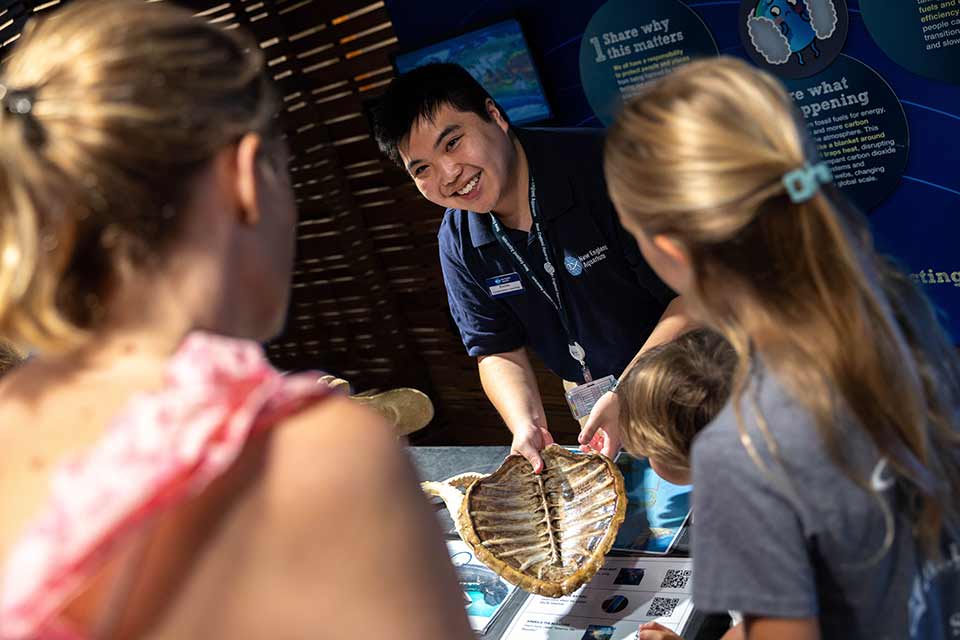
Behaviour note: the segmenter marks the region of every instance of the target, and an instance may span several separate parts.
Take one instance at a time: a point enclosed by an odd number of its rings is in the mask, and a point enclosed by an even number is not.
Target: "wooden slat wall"
[[[412,438],[415,443],[498,444],[509,442],[509,435],[480,388],[475,361],[466,355],[449,314],[438,261],[436,233],[443,211],[421,198],[407,176],[380,156],[363,111],[363,102],[379,95],[394,75],[389,56],[400,48],[383,3],[366,0],[185,0],[179,3],[226,27],[243,26],[254,33],[266,55],[274,78],[283,93],[285,126],[293,155],[292,174],[300,215],[297,262],[286,332],[267,347],[275,365],[288,370],[323,368],[349,379],[357,390],[411,386],[425,390],[434,401],[438,414],[432,425]],[[537,369],[550,429],[561,441],[572,442],[578,429],[567,410],[559,380],[538,364]],[[0,0],[0,45],[15,37],[35,8],[52,8],[58,4],[29,0]]]
[[[0,0],[0,63],[7,58],[14,45],[19,38],[24,26],[28,19],[37,13],[44,11],[42,7],[35,8],[39,3],[35,3],[28,0]],[[54,1],[51,8],[56,7],[60,2]]]

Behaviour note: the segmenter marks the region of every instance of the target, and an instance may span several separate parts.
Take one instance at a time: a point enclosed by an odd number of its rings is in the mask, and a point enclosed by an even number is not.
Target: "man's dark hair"
[[[460,111],[474,113],[486,121],[492,120],[486,108],[486,99],[492,99],[488,92],[460,65],[448,63],[432,63],[414,69],[395,78],[372,110],[374,136],[381,151],[401,168],[405,169],[399,155],[398,146],[407,136],[420,118],[431,122],[443,105],[448,105]],[[506,113],[497,105],[502,117],[507,120]]]

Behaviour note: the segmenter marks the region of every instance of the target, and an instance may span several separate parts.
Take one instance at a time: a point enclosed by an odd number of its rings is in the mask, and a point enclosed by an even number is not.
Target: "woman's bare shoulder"
[[[278,492],[273,496],[282,503],[288,500],[296,502],[306,492],[312,496],[317,509],[322,509],[325,500],[340,501],[347,490],[356,496],[369,492],[368,496],[375,497],[375,492],[386,490],[397,482],[414,480],[406,457],[391,426],[375,413],[344,397],[335,397],[306,409],[278,425],[271,437],[266,470],[268,481]],[[302,511],[303,504],[294,504],[295,511]]]

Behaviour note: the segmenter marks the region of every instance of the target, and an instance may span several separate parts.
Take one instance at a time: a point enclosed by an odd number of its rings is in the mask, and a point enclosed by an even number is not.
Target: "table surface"
[[[509,446],[483,446],[457,447],[409,447],[408,451],[421,481],[439,481],[466,472],[491,473],[497,469],[509,453]],[[726,629],[726,618],[722,616],[708,616],[695,612],[685,636],[692,640],[715,640],[721,636]],[[524,600],[519,597],[507,605],[485,635],[479,636],[485,640],[499,640]],[[452,519],[440,502],[436,500],[438,507],[437,516],[442,529],[448,538],[457,538]]]

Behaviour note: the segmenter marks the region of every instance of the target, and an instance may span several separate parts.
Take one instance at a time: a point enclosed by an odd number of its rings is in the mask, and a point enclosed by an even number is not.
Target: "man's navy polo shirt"
[[[577,340],[586,351],[586,360],[594,379],[610,374],[619,376],[657,324],[674,293],[656,275],[643,258],[634,239],[620,225],[606,189],[602,165],[604,131],[597,129],[513,129],[525,151],[536,184],[541,223],[551,246],[563,302]],[[438,233],[441,263],[451,312],[469,354],[474,357],[511,351],[526,346],[534,350],[550,369],[567,381],[583,382],[582,369],[569,353],[567,339],[557,311],[532,282],[528,281],[492,232],[490,215],[448,208]],[[515,247],[551,294],[554,288],[543,266],[543,254],[535,232],[505,229]],[[517,272],[522,290],[496,296],[490,291],[496,277]]]

